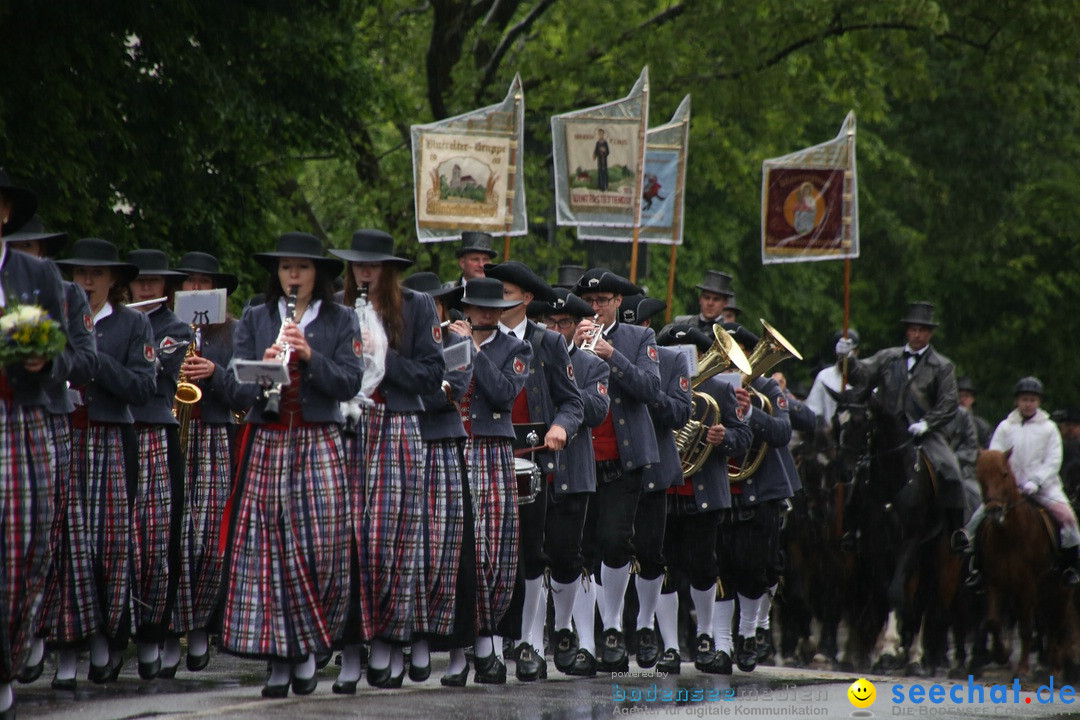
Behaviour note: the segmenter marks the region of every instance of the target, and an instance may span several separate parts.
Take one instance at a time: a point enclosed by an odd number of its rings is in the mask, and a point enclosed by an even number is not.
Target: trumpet
[[[291,354],[291,348],[284,339],[285,325],[295,322],[295,316],[299,286],[294,285],[289,287],[289,295],[286,302],[286,316],[283,321],[274,345],[284,345],[284,351],[281,357],[283,366],[288,366]],[[280,406],[282,383],[275,383],[264,391],[265,404],[263,414],[267,418],[273,422],[277,422],[280,418]]]
[[[599,313],[593,316],[593,326],[585,331],[584,339],[579,347],[580,350],[591,353],[595,353],[595,348],[598,341],[600,339],[605,328],[604,324],[599,322],[600,318]]]

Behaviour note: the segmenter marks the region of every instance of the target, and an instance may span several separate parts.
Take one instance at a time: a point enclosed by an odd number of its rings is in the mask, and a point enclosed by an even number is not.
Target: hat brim
[[[40,243],[42,247],[42,252],[47,256],[51,257],[58,253],[67,243],[67,234],[62,232],[58,233],[44,233],[19,231],[8,235],[5,231],[4,238],[5,242],[31,242],[36,241]]]
[[[347,262],[376,262],[394,264],[404,268],[410,267],[414,264],[413,260],[395,256],[378,253],[359,251],[348,249],[331,249],[327,250],[330,254]]]
[[[194,274],[199,274],[209,276],[217,287],[221,287],[226,289],[227,295],[235,291],[239,284],[239,280],[237,276],[229,273],[213,272],[203,269],[188,267],[177,267],[177,271],[183,273],[187,276]]]
[[[456,253],[456,257],[460,258],[467,254],[474,253],[479,253],[484,254],[491,258],[494,258],[498,256],[498,252],[489,248],[471,247],[473,248],[459,248]]]
[[[926,327],[935,328],[939,326],[939,323],[923,319],[909,318],[911,317],[900,320],[900,324],[905,326],[912,325],[918,325]]]
[[[457,303],[461,306],[472,306],[499,309],[506,309],[523,304],[521,301],[490,299],[488,298],[465,298],[464,294]]]
[[[184,272],[169,270],[140,269],[136,277],[145,276],[160,276],[166,278],[171,278],[175,279],[186,278],[188,274]]]
[[[335,275],[339,275],[343,272],[345,265],[342,261],[332,258],[299,253],[282,252],[254,253],[253,258],[263,266],[269,272],[275,271],[279,260],[283,258],[294,258],[309,259]]]
[[[120,276],[118,281],[123,284],[127,284],[134,280],[139,274],[139,268],[133,264],[107,261],[98,259],[82,258],[68,258],[54,261],[56,265],[68,268],[72,270],[77,267],[109,267],[115,269]]]
[[[2,232],[4,236],[14,232],[33,218],[38,206],[38,200],[35,194],[27,189],[8,185],[10,186],[0,186],[0,191],[7,195],[11,206],[10,215],[7,222],[2,224]]]
[[[734,293],[728,290],[720,289],[714,287],[710,287],[699,284],[694,287],[699,290],[709,292],[711,293],[728,297],[734,297]]]

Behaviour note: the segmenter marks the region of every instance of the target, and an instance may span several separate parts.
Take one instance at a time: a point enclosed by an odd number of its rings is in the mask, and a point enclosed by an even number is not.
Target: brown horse
[[[1010,618],[1018,624],[1021,646],[1016,666],[1016,677],[1027,678],[1030,673],[1029,660],[1036,623],[1045,642],[1044,659],[1051,673],[1059,677],[1069,656],[1072,639],[1075,635],[1075,613],[1072,602],[1072,590],[1063,586],[1057,573],[1056,528],[1049,526],[1036,503],[1021,495],[1009,463],[1011,451],[980,451],[976,464],[976,474],[981,488],[986,517],[978,533],[976,548],[985,579],[987,594],[987,620],[979,643],[984,643],[987,632],[993,640],[993,656],[1000,662],[1007,662],[1003,630]]]

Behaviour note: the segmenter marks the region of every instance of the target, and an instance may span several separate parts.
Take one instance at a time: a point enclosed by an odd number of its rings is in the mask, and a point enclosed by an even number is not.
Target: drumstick
[[[534,447],[518,449],[513,451],[514,457],[523,457],[527,455],[531,454],[535,452],[547,450],[547,445],[540,445]]]

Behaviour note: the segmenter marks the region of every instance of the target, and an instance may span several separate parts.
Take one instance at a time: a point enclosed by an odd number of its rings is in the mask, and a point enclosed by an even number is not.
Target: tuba
[[[751,366],[742,350],[728,334],[718,325],[713,325],[714,344],[698,360],[698,372],[692,380],[693,394],[692,418],[675,433],[676,444],[682,467],[684,477],[688,477],[698,472],[704,465],[714,446],[705,441],[708,429],[719,421],[720,409],[715,399],[710,395],[696,390],[699,385],[708,378],[733,368],[745,373],[750,372]]]
[[[747,388],[759,398],[763,410],[772,416],[773,412],[772,404],[766,396],[750,386],[757,378],[763,375],[780,362],[790,357],[802,360],[801,355],[777,330],[761,318],[765,333],[749,354],[750,371],[743,374],[742,387]],[[739,463],[736,457],[729,461],[729,482],[741,482],[754,474],[762,462],[769,447],[765,442],[755,448],[751,448]]]
[[[202,399],[202,390],[196,385],[188,381],[185,373],[181,369],[174,398],[174,404],[173,413],[179,423],[179,441],[182,452],[187,453],[188,436],[192,407]],[[191,325],[193,336],[185,354],[184,362],[196,353],[196,327]]]

